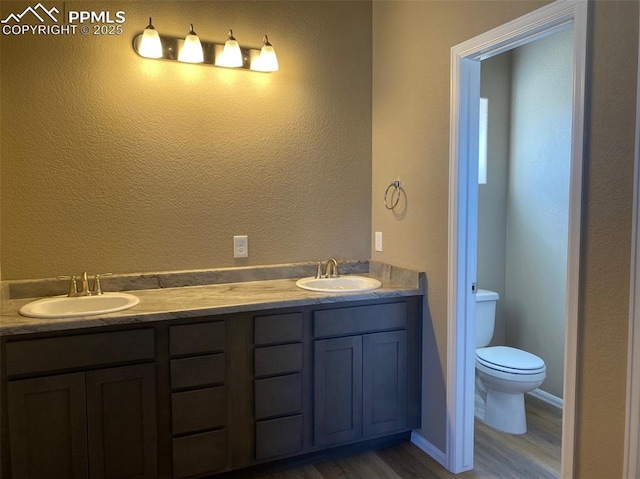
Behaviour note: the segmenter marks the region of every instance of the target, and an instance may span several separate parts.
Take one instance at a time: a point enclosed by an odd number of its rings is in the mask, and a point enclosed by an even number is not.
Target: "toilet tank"
[[[482,289],[478,289],[476,296],[476,348],[488,346],[490,343],[494,332],[496,305],[499,296],[497,292]]]

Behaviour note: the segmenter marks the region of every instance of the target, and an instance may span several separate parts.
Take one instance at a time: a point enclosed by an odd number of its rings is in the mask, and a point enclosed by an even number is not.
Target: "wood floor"
[[[559,477],[560,463],[561,411],[532,397],[527,397],[528,432],[524,435],[517,436],[500,433],[476,421],[475,444],[475,470],[455,475],[447,472],[444,468],[411,443],[403,443],[389,448],[345,458],[273,473],[250,476],[261,479],[474,479],[555,479]]]

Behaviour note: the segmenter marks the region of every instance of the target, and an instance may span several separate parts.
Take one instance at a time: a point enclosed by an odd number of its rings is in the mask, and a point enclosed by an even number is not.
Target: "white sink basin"
[[[38,318],[66,318],[110,313],[125,310],[136,306],[139,302],[139,298],[131,294],[116,292],[108,292],[101,295],[72,297],[62,296],[45,298],[31,302],[21,307],[19,311],[21,315]]]
[[[306,290],[320,292],[341,292],[345,293],[354,292],[359,292],[373,290],[381,287],[382,283],[376,279],[368,277],[358,276],[342,276],[335,278],[317,278],[313,277],[303,278],[296,282],[296,286]]]

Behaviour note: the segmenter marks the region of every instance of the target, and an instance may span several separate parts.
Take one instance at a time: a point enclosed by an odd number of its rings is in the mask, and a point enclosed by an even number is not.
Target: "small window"
[[[488,125],[488,98],[480,98],[479,113],[479,146],[478,159],[479,163],[478,174],[478,184],[487,184],[487,147]]]

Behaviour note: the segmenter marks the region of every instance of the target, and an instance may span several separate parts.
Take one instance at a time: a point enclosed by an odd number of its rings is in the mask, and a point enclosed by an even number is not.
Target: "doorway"
[[[475,290],[477,282],[478,153],[479,133],[480,63],[484,60],[568,28],[573,30],[573,81],[569,197],[569,217],[567,262],[564,373],[564,403],[561,478],[573,478],[573,466],[577,332],[578,265],[580,240],[580,222],[582,191],[582,151],[584,120],[584,95],[586,44],[587,2],[568,1],[551,4],[453,48],[451,56],[451,128],[450,161],[448,328],[447,379],[447,466],[453,473],[473,469],[475,350]]]
[[[505,345],[529,352],[543,359],[546,365],[546,377],[540,390],[533,391],[541,399],[562,408],[566,304],[569,177],[570,173],[573,31],[569,28],[481,61],[481,105],[479,171],[478,194],[478,239],[477,282],[480,289],[495,291],[498,295],[492,345]]]

